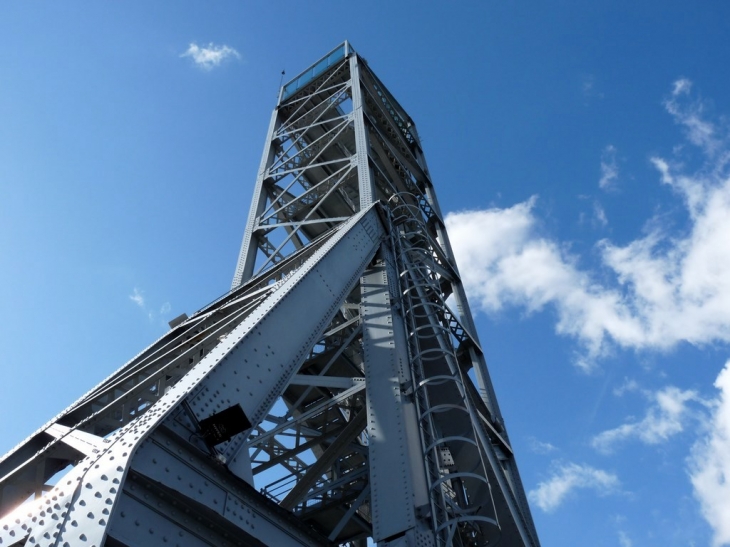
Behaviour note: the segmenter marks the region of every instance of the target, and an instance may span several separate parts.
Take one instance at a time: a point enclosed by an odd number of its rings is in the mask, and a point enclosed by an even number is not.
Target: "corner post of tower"
[[[375,199],[376,194],[373,184],[373,178],[369,161],[369,154],[370,146],[364,113],[360,71],[360,65],[362,61],[354,51],[350,56],[351,94],[352,94],[353,118],[356,147],[356,156],[360,202],[360,209],[362,210],[370,206]]]
[[[458,276],[451,282],[452,292],[460,318],[476,342],[480,343],[478,333],[459,272],[455,257],[445,225],[443,221],[443,215],[434,189],[429,179],[425,189],[429,203],[436,213],[434,218],[438,219],[434,227],[440,245]],[[498,424],[500,428],[504,430],[503,418],[499,406],[484,355],[472,348],[468,352],[475,374],[481,397],[491,416]],[[412,125],[411,132],[415,135],[418,148],[416,152],[419,164],[428,175],[429,170],[416,127]],[[502,432],[506,436],[506,431]]]
[[[278,105],[272,114],[263,153],[258,172],[249,214],[232,283],[231,289],[235,289],[253,276],[258,248],[258,237],[256,233],[258,226],[258,221],[264,210],[267,198],[264,186],[268,175],[269,169],[275,157],[275,135],[280,123]]]

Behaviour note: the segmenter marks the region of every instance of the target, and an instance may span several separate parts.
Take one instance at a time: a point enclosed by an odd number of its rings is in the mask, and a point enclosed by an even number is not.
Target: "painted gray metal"
[[[185,319],[0,460],[0,545],[130,547],[135,546],[326,545],[410,547],[500,545],[537,547],[539,543],[510,444],[413,120],[346,41],[282,87],[269,127],[231,291]],[[446,304],[452,296],[456,311]]]
[[[135,534],[123,536],[134,544],[157,545],[157,534],[170,534],[180,526],[171,520],[149,512],[127,495],[127,501],[121,502],[130,471],[164,484],[167,495],[177,499],[186,498],[194,508],[200,505],[229,519],[224,508],[231,503],[246,507],[241,501],[232,498],[231,488],[214,488],[211,473],[189,468],[178,469],[181,464],[148,447],[135,456],[136,452],[159,427],[178,434],[178,442],[200,454],[201,448],[190,442],[190,422],[216,412],[225,396],[225,404],[238,402],[252,421],[260,421],[303,359],[309,343],[317,340],[377,250],[384,235],[384,229],[375,206],[353,217],[317,249],[305,263],[272,288],[264,300],[226,335],[175,384],[145,412],[105,439],[98,438],[90,442],[92,435],[79,428],[65,428],[56,421],[46,428],[59,437],[24,464],[39,474],[39,462],[58,442],[72,448],[80,439],[95,446],[60,483],[38,501],[23,505],[6,515],[0,522],[0,545],[26,540],[29,545],[103,545],[109,530],[129,530],[119,519],[131,518],[121,507],[126,507],[145,515],[133,517],[144,522],[151,540],[144,544]],[[280,544],[281,523],[275,522],[271,527],[246,532],[264,544],[318,545],[327,544],[326,540],[313,541],[300,531],[299,537]],[[178,545],[196,544],[219,545],[216,534],[188,540],[195,528],[184,527],[176,532]],[[307,326],[282,344],[278,325],[298,316],[298,322]],[[223,456],[212,459],[221,464],[219,472],[238,480],[238,488],[245,488],[245,482],[233,472],[233,466],[223,467],[225,460]],[[246,439],[240,434],[238,442],[231,440],[221,454],[232,453],[232,463],[236,462],[236,450]],[[12,472],[0,482],[1,487],[11,486]],[[165,480],[156,473],[163,465],[167,468]],[[211,395],[210,383],[217,387]],[[134,367],[128,365],[119,375]],[[325,296],[311,301],[313,295]]]
[[[418,433],[418,422],[413,399],[404,394],[413,384],[407,347],[405,325],[399,312],[400,292],[391,293],[389,279],[398,278],[392,255],[387,247],[382,247],[379,261],[362,277],[361,288],[362,297],[361,312],[363,331],[363,350],[366,364],[367,402],[371,504],[373,523],[373,541],[380,542],[413,529],[419,524],[416,515],[417,508],[429,504],[428,489]]]
[[[359,59],[357,55],[351,55],[349,61],[351,82],[350,86],[352,99],[352,112],[354,128],[357,163],[358,181],[360,204],[360,208],[365,208],[371,205],[375,198],[375,194],[369,160],[369,155],[359,151],[366,151],[370,149],[369,139],[366,128],[360,73]]]
[[[272,140],[277,124],[277,112],[273,111],[267,135],[267,139],[257,177],[254,193],[251,204],[251,208],[245,230],[236,270],[231,288],[234,289],[240,285],[244,279],[249,279],[253,271],[255,254],[250,250],[257,247],[258,241],[254,235],[255,222],[262,213],[265,202],[265,196],[263,192],[263,183],[267,169],[273,160]]]

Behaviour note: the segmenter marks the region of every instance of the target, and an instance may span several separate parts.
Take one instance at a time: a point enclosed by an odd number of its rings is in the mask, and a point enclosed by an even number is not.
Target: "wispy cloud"
[[[587,75],[582,78],[581,84],[581,89],[583,94],[584,104],[587,105],[595,98],[600,99],[604,99],[604,93],[600,92],[597,87],[596,82],[595,76],[591,75]]]
[[[171,306],[169,302],[166,302],[161,305],[158,313],[156,310],[156,306],[148,303],[144,296],[144,291],[136,286],[128,298],[144,312],[151,323],[158,317],[161,319],[166,315],[168,315],[171,311]],[[165,325],[164,320],[161,324]]]
[[[582,79],[581,87],[584,95],[589,95],[594,92],[595,84],[595,78],[592,76],[587,76]]]
[[[594,221],[598,224],[603,227],[607,226],[608,222],[607,217],[605,211],[602,206],[598,202],[594,202]]]
[[[646,394],[650,401],[650,405],[645,416],[640,420],[627,423],[613,429],[607,430],[595,436],[592,440],[591,445],[602,453],[611,453],[617,444],[632,439],[636,439],[645,444],[658,444],[683,431],[689,419],[696,415],[689,406],[689,402],[704,403],[694,390],[681,390],[673,386],[669,386],[655,392]]]
[[[548,442],[543,442],[538,440],[534,438],[529,438],[528,443],[529,448],[533,453],[545,455],[552,453],[558,450],[555,446]]]
[[[605,495],[617,492],[620,486],[620,481],[616,475],[587,465],[572,463],[564,463],[557,466],[549,479],[538,484],[537,488],[529,492],[528,498],[545,512],[550,512],[556,509],[575,491],[581,489],[593,490],[600,495]]]
[[[672,86],[672,96],[675,97],[682,95],[685,95],[689,93],[693,84],[691,81],[685,78],[682,78],[675,81]]]
[[[135,286],[131,295],[129,295],[129,299],[142,309],[145,305],[145,300],[141,290]]]
[[[599,187],[604,190],[608,190],[614,188],[619,175],[619,170],[616,155],[617,151],[615,146],[609,145],[604,148],[601,155]]]
[[[718,547],[722,545],[730,545],[730,360],[716,379],[715,386],[720,392],[713,402],[713,411],[704,424],[705,434],[694,446],[689,461],[690,475],[695,494],[700,503],[703,516],[711,526],[714,533],[713,546]]]
[[[206,70],[209,70],[218,66],[227,59],[232,58],[240,59],[240,54],[232,47],[225,45],[217,45],[210,43],[206,46],[200,46],[195,43],[191,43],[188,48],[180,57],[190,57],[197,66]]]
[[[717,341],[730,342],[730,249],[727,242],[730,231],[730,146],[717,147],[719,130],[709,121],[698,117],[702,109],[694,103],[686,109],[678,102],[669,101],[667,110],[677,122],[687,127],[689,141],[698,146],[708,162],[696,172],[685,172],[681,163],[658,157],[652,159],[662,183],[670,185],[683,200],[689,212],[689,224],[680,236],[656,218],[648,223],[643,236],[622,246],[603,239],[594,248],[601,264],[594,271],[580,267],[581,259],[558,241],[542,234],[540,220],[535,212],[537,197],[504,209],[493,209],[452,213],[447,216],[446,223],[466,288],[477,308],[490,313],[512,306],[524,307],[529,313],[551,306],[557,313],[556,332],[577,338],[582,348],[577,364],[589,370],[615,344],[623,348],[666,350],[681,342],[700,345]],[[678,83],[674,86],[679,94],[687,93],[689,83]]]
[[[633,379],[625,378],[623,383],[618,387],[613,390],[613,394],[618,397],[622,396],[626,393],[638,391],[640,388],[639,384]]]
[[[717,126],[705,118],[706,104],[700,99],[692,99],[692,91],[693,83],[685,77],[674,82],[671,95],[663,104],[674,118],[676,122],[685,129],[688,139],[695,145],[701,148],[711,155],[715,154],[723,145],[726,139],[719,137]]]

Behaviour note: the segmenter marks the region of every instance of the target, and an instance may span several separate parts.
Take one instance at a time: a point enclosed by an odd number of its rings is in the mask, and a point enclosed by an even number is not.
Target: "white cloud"
[[[593,92],[595,87],[595,78],[591,75],[590,75],[583,78],[581,87],[583,92],[586,96],[590,96]]]
[[[588,368],[615,345],[633,349],[669,350],[680,342],[701,345],[718,341],[730,342],[730,247],[727,243],[730,232],[730,146],[720,147],[719,130],[698,115],[702,109],[695,104],[683,108],[677,97],[688,92],[689,83],[676,83],[678,91],[666,105],[667,111],[687,129],[689,140],[704,152],[707,162],[700,170],[688,174],[679,163],[655,156],[651,161],[659,172],[661,182],[670,186],[683,200],[689,212],[689,224],[679,237],[666,228],[659,217],[647,223],[644,236],[621,246],[604,239],[595,245],[600,267],[593,270],[581,268],[579,258],[554,239],[542,235],[535,211],[536,197],[508,208],[458,212],[447,215],[446,224],[465,286],[477,308],[492,314],[508,306],[524,307],[529,313],[551,307],[557,312],[556,332],[578,339],[583,350],[577,361],[578,365]]]
[[[556,451],[557,447],[548,442],[543,442],[538,440],[534,438],[529,438],[529,449],[534,453],[545,455]]]
[[[621,547],[632,547],[633,543],[627,534],[623,530],[619,530],[618,534],[619,538],[619,542]]]
[[[713,412],[705,424],[706,434],[693,448],[689,461],[690,475],[695,494],[700,503],[703,516],[712,527],[714,534],[713,545],[717,547],[721,545],[730,545],[730,360],[716,379],[715,385],[720,392],[713,404]]]
[[[537,219],[533,214],[534,198],[509,208],[455,213],[447,216],[446,224],[465,286],[472,299],[476,299],[477,307],[489,312],[497,311],[508,305],[523,306],[532,312],[551,304],[557,309],[559,318],[556,329],[559,333],[577,337],[583,342],[590,357],[601,355],[604,350],[604,337],[609,336],[632,343],[639,343],[641,324],[623,304],[620,292],[608,289],[593,282],[589,274],[578,269],[574,259],[555,242],[537,235]],[[590,367],[590,359],[580,359],[578,365]]]
[[[604,227],[607,226],[608,222],[605,211],[601,205],[597,202],[594,202],[594,216],[595,222]]]
[[[551,477],[546,481],[539,483],[536,489],[529,491],[528,498],[545,512],[550,512],[558,508],[573,491],[580,489],[588,489],[596,491],[600,495],[606,495],[616,492],[621,484],[616,475],[590,466],[572,463],[566,463],[558,466]]]
[[[633,392],[639,390],[639,385],[634,379],[625,378],[623,383],[618,387],[613,390],[613,394],[618,397],[619,397],[628,392]]]
[[[703,402],[695,391],[689,390],[683,391],[671,385],[656,392],[647,394],[651,401],[650,407],[642,420],[624,424],[616,428],[605,431],[596,436],[592,440],[592,446],[603,453],[610,453],[618,443],[634,438],[646,444],[658,444],[683,431],[688,421],[695,414],[687,403],[692,402]]]
[[[128,296],[130,300],[145,312],[149,321],[153,322],[156,318],[160,318],[171,311],[171,306],[169,302],[166,302],[161,305],[157,313],[155,304],[151,304],[144,296],[143,291],[137,287],[134,287],[132,294]],[[164,321],[161,325],[167,326]]]
[[[688,94],[690,91],[692,86],[692,82],[685,78],[676,80],[673,84],[673,88],[672,95],[675,97],[684,94]]]
[[[589,104],[593,98],[604,99],[604,93],[598,90],[596,84],[596,78],[592,75],[587,75],[583,77],[581,84],[584,100],[584,104]]]
[[[188,48],[180,57],[191,57],[196,65],[204,69],[209,70],[218,66],[226,59],[231,57],[240,59],[240,54],[233,48],[226,45],[217,45],[210,43],[206,46],[200,47],[195,43],[191,43]]]
[[[599,188],[606,190],[613,188],[619,175],[619,171],[616,156],[616,147],[612,145],[608,145],[603,149],[601,156],[600,168],[601,176],[599,182]]]
[[[142,308],[145,306],[145,301],[141,290],[135,287],[132,294],[128,296],[135,304]]]
[[[719,150],[723,143],[714,124],[704,118],[705,105],[700,99],[685,104],[685,99],[691,96],[692,82],[687,79],[681,79],[674,82],[671,97],[664,102],[665,107],[674,118],[676,123],[684,127],[688,138],[693,144],[703,149],[706,153],[713,155]]]

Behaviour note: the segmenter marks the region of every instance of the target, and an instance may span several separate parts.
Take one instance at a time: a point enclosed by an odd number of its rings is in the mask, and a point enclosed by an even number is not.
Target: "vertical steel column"
[[[365,272],[361,280],[361,313],[363,329],[363,346],[365,363],[367,418],[367,430],[369,437],[369,459],[373,539],[377,542],[387,541],[394,536],[398,537],[417,526],[417,507],[426,505],[429,500],[419,435],[417,413],[413,402],[405,393],[412,384],[404,321],[399,312],[400,307],[397,290],[391,293],[390,284],[397,284],[397,276],[393,267],[392,252],[383,244],[377,263]]]
[[[376,197],[369,160],[370,145],[364,118],[363,99],[362,94],[359,61],[357,54],[353,54],[350,58],[351,86],[353,109],[353,119],[355,131],[360,204],[360,209],[363,210],[372,204]]]
[[[259,218],[266,202],[266,193],[263,186],[274,157],[274,135],[279,124],[278,111],[278,106],[272,114],[265,145],[258,173],[251,206],[233,279],[231,289],[234,289],[252,277],[258,250],[258,242],[255,233]]]

